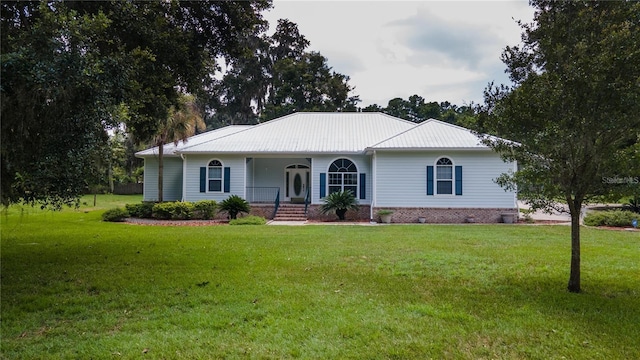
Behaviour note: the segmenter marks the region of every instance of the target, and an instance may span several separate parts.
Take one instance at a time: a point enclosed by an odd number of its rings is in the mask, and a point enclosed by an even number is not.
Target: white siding
[[[361,155],[319,155],[312,158],[312,174],[311,178],[312,190],[311,204],[321,204],[322,200],[320,198],[320,173],[327,173],[329,167],[332,162],[340,158],[345,158],[354,162],[358,170],[358,173],[366,173],[366,199],[360,199],[357,201],[361,204],[370,204],[372,196],[371,160],[371,156]],[[356,197],[359,197],[359,191]]]
[[[245,175],[246,169],[244,156],[234,155],[214,156],[216,155],[185,155],[187,160],[186,179],[186,188],[185,201],[212,200],[221,201],[234,194],[243,197],[245,192]],[[200,168],[208,166],[209,161],[215,159],[221,161],[224,167],[230,167],[230,193],[220,192],[200,192]]]
[[[500,175],[514,168],[512,163],[504,163],[494,152],[484,151],[400,152],[390,152],[378,151],[376,155],[377,174],[376,189],[376,207],[405,207],[480,208],[511,208],[516,207],[516,198],[514,192],[507,192],[493,181]],[[436,160],[443,156],[450,158],[456,166],[462,166],[463,180],[463,195],[426,195],[426,167],[434,164]]]
[[[181,200],[182,196],[182,159],[174,157],[163,157],[164,166],[163,173],[163,201],[174,201]],[[158,161],[157,157],[146,157],[144,163],[144,176],[143,201],[158,201]]]
[[[288,166],[297,164],[310,166],[309,161],[304,158],[254,158],[254,164],[253,168],[255,177],[255,181],[253,186],[262,187],[280,187],[283,191],[285,184],[285,168]]]

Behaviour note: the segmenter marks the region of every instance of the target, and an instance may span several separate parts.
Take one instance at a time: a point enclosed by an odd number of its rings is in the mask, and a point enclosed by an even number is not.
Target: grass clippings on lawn
[[[312,226],[296,227],[274,226],[233,227],[229,226],[140,226],[100,222],[101,211],[90,204],[60,213],[13,208],[1,216],[2,341],[0,357],[10,359],[88,358],[97,359],[186,359],[249,358],[422,359],[426,358],[467,359],[623,359],[640,358],[640,317],[639,234],[583,228],[583,294],[572,294],[565,291],[570,257],[569,227],[501,225]]]
[[[127,218],[125,222],[132,225],[138,225],[161,226],[211,226],[228,225],[228,221],[216,220],[161,220],[153,219],[131,218]]]

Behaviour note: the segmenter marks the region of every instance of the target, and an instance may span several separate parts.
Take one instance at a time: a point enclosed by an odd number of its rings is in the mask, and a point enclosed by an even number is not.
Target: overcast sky
[[[430,101],[448,101],[457,105],[482,102],[482,91],[489,82],[508,83],[504,65],[500,60],[500,54],[506,45],[517,45],[520,41],[521,30],[516,21],[532,22],[533,10],[526,1],[302,1],[288,1],[274,0],[274,7],[264,14],[270,25],[269,33],[274,32],[278,19],[286,18],[298,24],[300,32],[310,41],[310,49],[328,57],[329,65],[336,71],[351,77],[350,85],[356,87],[354,94],[360,95],[362,107],[375,103],[384,106],[394,97],[407,98],[415,93]]]

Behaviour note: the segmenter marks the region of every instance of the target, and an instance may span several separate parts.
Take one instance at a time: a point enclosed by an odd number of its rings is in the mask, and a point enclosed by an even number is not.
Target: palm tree
[[[171,142],[177,145],[179,141],[187,142],[187,138],[195,134],[197,130],[204,130],[206,126],[203,120],[201,113],[197,107],[194,95],[184,94],[180,97],[178,109],[171,106],[167,120],[161,125],[157,134],[154,138],[154,145],[158,146],[158,201],[163,202],[163,167],[164,145]]]
[[[335,210],[336,215],[338,216],[339,220],[345,220],[345,213],[349,210],[358,210],[359,208],[357,201],[352,191],[348,190],[343,191],[333,192],[323,199],[323,204],[320,209],[323,214],[330,212]]]
[[[250,206],[248,202],[244,199],[237,195],[231,195],[226,199],[221,202],[219,207],[219,211],[226,211],[229,215],[229,219],[236,219],[239,213],[250,213]]]

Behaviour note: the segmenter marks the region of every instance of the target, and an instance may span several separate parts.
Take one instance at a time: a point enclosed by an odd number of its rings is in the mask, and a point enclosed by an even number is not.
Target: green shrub
[[[262,225],[266,224],[266,222],[265,218],[257,216],[247,216],[245,217],[239,218],[229,221],[229,225]]]
[[[591,212],[586,215],[584,219],[584,224],[590,226],[607,226],[620,227],[631,226],[632,220],[639,218],[638,214],[634,214],[634,213],[630,211],[613,210],[611,211],[597,211]]]
[[[239,213],[250,213],[250,206],[248,202],[244,199],[236,195],[231,195],[220,203],[220,212],[224,211],[228,213],[230,219],[236,219]]]
[[[201,219],[206,220],[213,219],[216,213],[217,207],[217,202],[213,200],[201,200],[193,203],[193,212],[192,219]]]
[[[193,211],[193,204],[188,202],[165,202],[163,203],[158,203],[153,206],[152,214],[153,218],[165,220],[186,220],[191,218]]]
[[[126,204],[125,207],[129,213],[131,217],[142,218],[152,218],[152,214],[153,206],[156,204],[152,202],[141,202],[143,203],[131,204]]]
[[[632,198],[629,199],[628,203],[623,205],[625,210],[628,210],[638,214],[640,214],[640,197],[636,195]]]
[[[126,209],[118,208],[115,208],[107,210],[102,214],[102,217],[103,221],[112,222],[123,222],[128,216],[129,218],[129,214]]]

